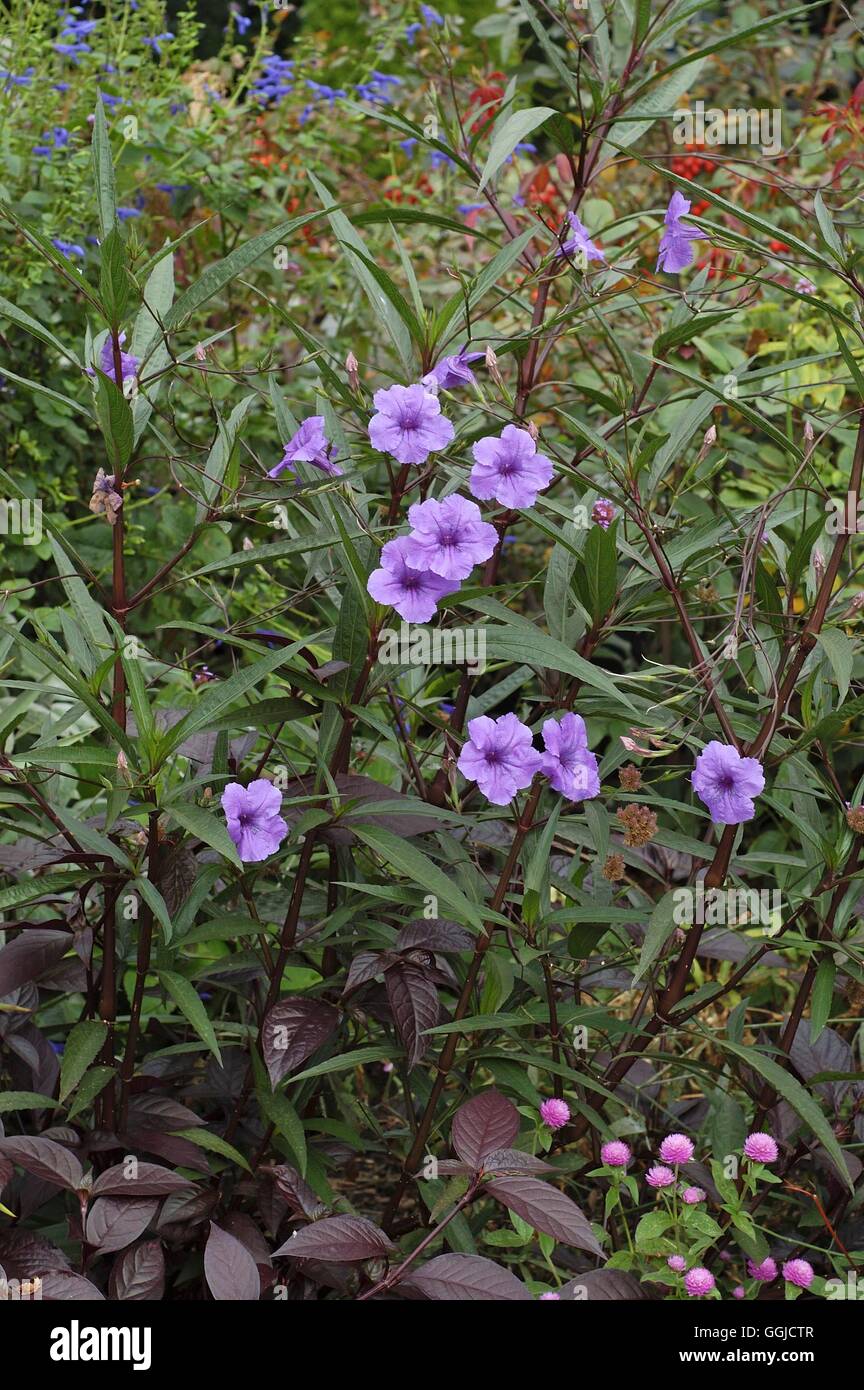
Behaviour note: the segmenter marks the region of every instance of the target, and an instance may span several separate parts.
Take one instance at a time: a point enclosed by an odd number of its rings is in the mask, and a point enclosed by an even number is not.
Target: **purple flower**
[[[102,347],[98,363],[100,370],[119,386],[128,379],[135,378],[139,365],[139,359],[131,354],[120,351],[121,379],[117,380],[114,360],[113,343],[110,333]],[[119,334],[119,344],[121,349],[126,340],[125,330]],[[88,375],[94,375],[93,369],[88,367]]]
[[[775,1260],[769,1256],[758,1264],[752,1260],[747,1260],[747,1268],[749,1276],[754,1279],[761,1282],[772,1282],[777,1276],[777,1266]]]
[[[243,862],[261,862],[275,852],[288,833],[288,825],[279,813],[282,802],[281,792],[270,782],[264,779],[254,781],[246,788],[236,782],[227,784],[220,799],[225,812],[228,832],[236,847]]]
[[[540,766],[540,755],[533,749],[531,730],[519,721],[515,714],[509,713],[494,720],[485,715],[468,721],[469,741],[464,745],[457,763],[458,768],[467,779],[476,781],[483,795],[493,804],[503,806],[508,804],[519,790],[529,786]]]
[[[172,41],[175,37],[172,32],[166,31],[152,37],[145,37],[143,41],[145,45],[150,46],[156,55],[161,57],[162,50],[161,46],[163,43]]]
[[[608,1142],[602,1146],[600,1151],[601,1161],[606,1165],[612,1167],[627,1167],[632,1159],[632,1151],[626,1143],[617,1140]]]
[[[371,444],[377,451],[390,454],[401,464],[420,464],[425,462],[430,453],[443,449],[453,440],[455,431],[451,422],[442,416],[439,400],[420,383],[405,387],[397,385],[377,391],[373,397],[376,413],[370,420],[368,430]]]
[[[572,236],[562,242],[558,255],[565,255],[574,256],[583,263],[592,260],[604,260],[603,254],[590,238],[588,231],[574,211],[567,214]]]
[[[687,1272],[684,1278],[684,1286],[689,1296],[694,1297],[700,1297],[708,1294],[715,1289],[715,1278],[706,1268],[697,1266]]]
[[[676,1180],[674,1172],[668,1167],[661,1165],[654,1165],[648,1169],[646,1176],[646,1181],[651,1188],[660,1189],[673,1185]]]
[[[326,438],[324,416],[313,416],[306,419],[285,446],[283,458],[269,471],[267,476],[272,479],[277,478],[286,468],[295,473],[294,462],[308,462],[332,476],[341,476],[344,470],[332,460],[335,450]]]
[[[539,491],[548,487],[555,474],[550,460],[537,452],[535,440],[529,431],[511,424],[506,426],[499,437],[487,436],[476,442],[472,450],[475,462],[470,475],[468,486],[474,496],[484,500],[494,499],[511,510],[533,507]]]
[[[427,622],[433,617],[439,599],[458,590],[458,583],[441,577],[427,569],[417,569],[410,566],[406,558],[406,552],[409,545],[408,537],[400,537],[385,543],[380,555],[381,567],[371,573],[367,582],[368,593],[378,602],[391,605],[406,622]]]
[[[617,514],[617,510],[611,500],[604,498],[599,498],[594,502],[591,514],[591,518],[594,523],[599,525],[606,531]]]
[[[543,722],[542,735],[546,751],[542,756],[542,772],[549,778],[553,788],[573,801],[582,801],[596,797],[600,791],[600,781],[596,756],[588,750],[585,723],[579,715],[567,712],[559,722],[553,719]]]
[[[779,1152],[777,1144],[773,1137],[766,1133],[757,1131],[748,1135],[744,1144],[744,1155],[752,1161],[768,1164],[776,1162]]]
[[[677,273],[687,268],[692,264],[694,257],[690,242],[695,239],[704,239],[704,234],[694,227],[682,224],[679,219],[689,212],[691,204],[677,189],[673,194],[665,215],[665,229],[660,244],[656,270],[662,269],[668,273]]]
[[[547,1292],[540,1295],[538,1301],[560,1301],[561,1296],[555,1292]]]
[[[686,1261],[684,1257],[680,1255],[667,1256],[667,1266],[676,1273],[683,1273],[686,1269]]]
[[[83,258],[85,255],[85,250],[80,244],[72,243],[60,238],[51,238],[52,244],[68,259],[75,257]]]
[[[782,1273],[785,1281],[800,1288],[808,1288],[812,1282],[815,1276],[814,1270],[808,1261],[801,1259],[794,1259],[784,1263],[782,1267]]]
[[[569,1107],[562,1099],[552,1098],[542,1102],[539,1109],[541,1120],[550,1130],[555,1131],[563,1127],[569,1122],[571,1114]]]
[[[439,389],[451,390],[464,385],[470,385],[474,380],[474,374],[469,367],[471,363],[485,357],[483,352],[471,352],[465,347],[456,354],[445,357],[422,379],[421,384],[431,391]]]
[[[733,1287],[733,1297],[739,1300],[744,1299],[746,1295],[744,1287],[740,1285]]]
[[[682,1193],[682,1199],[685,1204],[690,1205],[695,1205],[705,1200],[706,1196],[706,1192],[701,1188],[694,1186],[687,1186]]]
[[[495,549],[497,534],[494,527],[482,520],[480,510],[475,503],[456,494],[452,494],[441,501],[433,499],[409,507],[408,518],[412,529],[408,538],[411,547],[405,552],[408,563],[419,569],[428,569],[444,578],[460,581],[467,577],[475,565],[489,558]]]
[[[756,758],[742,757],[734,747],[711,740],[698,756],[691,781],[696,794],[708,808],[713,822],[725,824],[738,824],[752,819],[755,815],[753,798],[763,792],[765,781],[762,766]]]
[[[663,1163],[677,1164],[688,1163],[693,1158],[694,1146],[691,1140],[685,1135],[678,1133],[673,1133],[664,1138],[660,1146],[659,1155]]]

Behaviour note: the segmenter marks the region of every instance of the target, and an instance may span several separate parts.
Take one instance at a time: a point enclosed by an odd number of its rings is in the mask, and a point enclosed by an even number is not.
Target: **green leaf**
[[[0,295],[0,317],[5,317],[47,345],[52,347],[61,355],[70,359],[77,366],[81,365],[74,351],[61,342],[50,330],[6,299]]]
[[[286,1082],[290,1086],[308,1079],[351,1069],[356,1066],[362,1066],[374,1061],[387,1060],[402,1055],[400,1049],[395,1049],[391,1046],[374,1046],[363,1048],[331,1058],[293,1076]]]
[[[70,1121],[89,1107],[96,1098],[114,1078],[115,1074],[114,1068],[106,1065],[92,1067],[86,1073],[78,1086],[74,1101],[67,1111],[67,1119]]]
[[[646,976],[648,971],[660,954],[676,926],[674,915],[676,900],[676,890],[670,890],[656,904],[651,914],[642,945],[636,973],[633,981],[634,985]]]
[[[191,803],[182,803],[165,807],[166,814],[181,827],[220,853],[239,869],[243,867],[235,845],[228,833],[226,826],[219,818],[216,810],[207,810]]]
[[[833,1130],[815,1099],[802,1085],[771,1057],[764,1054],[758,1048],[739,1046],[726,1039],[719,1042],[723,1048],[737,1057],[746,1066],[759,1072],[777,1094],[784,1098],[810,1129],[831,1157],[840,1175],[844,1175],[850,1189],[854,1191],[854,1185],[849,1177],[842,1151]]]
[[[303,1123],[294,1107],[281,1093],[268,1091],[266,1080],[256,1093],[262,1110],[267,1119],[290,1146],[301,1175],[305,1177],[307,1161],[307,1148]]]
[[[104,438],[111,473],[122,475],[131,457],[134,443],[134,428],[131,408],[120,389],[100,370],[96,368],[96,409],[97,419]]]
[[[104,242],[116,228],[116,195],[112,154],[104,106],[101,93],[97,88],[97,98],[95,107],[92,140],[92,152],[95,188],[102,240]]]
[[[146,876],[140,875],[130,882],[129,889],[133,891],[138,891],[163,929],[163,939],[166,944],[172,939],[173,927],[168,907],[159,889]]]
[[[568,674],[611,698],[616,705],[624,707],[634,715],[638,713],[627,696],[620,691],[611,677],[565,645],[536,628],[531,630],[517,626],[509,628],[495,626],[486,628],[487,658],[502,660],[543,668]]]
[[[823,630],[819,635],[818,640],[826,654],[837,681],[839,699],[841,703],[845,700],[850,685],[855,653],[852,642],[842,630],[836,628]]]
[[[67,1038],[61,1062],[59,1098],[62,1102],[73,1091],[90,1065],[97,1057],[107,1035],[107,1026],[99,1020],[87,1020],[79,1023],[73,1027]]]
[[[250,1165],[241,1153],[232,1145],[220,1137],[203,1128],[190,1128],[172,1132],[175,1136],[185,1139],[203,1149],[220,1155],[250,1173]]]
[[[34,1092],[24,1091],[0,1091],[0,1114],[26,1110],[49,1109],[58,1108],[59,1102],[49,1097]]]
[[[100,290],[103,310],[112,329],[117,330],[124,316],[132,288],[128,270],[128,255],[125,241],[116,225],[101,243]]]
[[[24,905],[38,898],[65,894],[92,877],[92,870],[43,874],[35,878],[25,880],[0,891],[0,911]]]
[[[810,1034],[810,1046],[815,1043],[830,1018],[836,977],[836,965],[834,959],[829,956],[822,960],[818,966],[814,982],[811,1001]]]
[[[358,824],[352,820],[351,829],[362,841],[408,878],[425,893],[433,893],[453,911],[463,923],[482,929],[484,920],[480,907],[470,901],[442,871],[439,867],[408,841],[379,826]]]
[[[160,743],[159,753],[162,760],[171,754],[192,734],[212,726],[212,721],[223,714],[256,684],[280,666],[289,662],[299,649],[313,637],[311,633],[288,647],[274,650],[227,680],[206,688],[197,706],[168,732]]]
[[[215,1033],[204,1006],[192,984],[181,975],[168,971],[159,971],[160,983],[186,1018],[198,1035],[211,1051],[221,1067],[222,1060]]]
[[[507,158],[513,153],[515,146],[524,140],[528,134],[536,129],[557,112],[551,107],[533,107],[512,114],[495,127],[489,152],[478,187],[478,191],[483,189],[494,176]]]

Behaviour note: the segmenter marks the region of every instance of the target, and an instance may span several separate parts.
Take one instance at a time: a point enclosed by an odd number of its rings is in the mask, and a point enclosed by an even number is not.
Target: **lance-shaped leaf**
[[[93,1197],[108,1195],[130,1197],[164,1197],[176,1192],[192,1190],[195,1185],[192,1181],[161,1165],[136,1160],[132,1163],[120,1163],[106,1170],[97,1177],[92,1190]]]
[[[487,1155],[497,1150],[511,1148],[519,1130],[519,1114],[512,1102],[495,1089],[487,1089],[461,1106],[454,1117],[451,1134],[451,1142],[459,1157],[477,1171]]]
[[[421,969],[409,964],[398,964],[386,972],[385,981],[388,998],[399,1037],[405,1048],[408,1068],[413,1068],[422,1057],[429,1043],[429,1039],[423,1031],[437,1025],[439,1014],[439,1001],[436,987]]]
[[[385,1257],[393,1253],[396,1248],[383,1231],[367,1219],[353,1216],[336,1216],[317,1221],[299,1231],[274,1253],[274,1257],[306,1258],[339,1262],[357,1262]]]
[[[399,1294],[407,1298],[449,1301],[533,1301],[532,1296],[525,1285],[509,1270],[484,1257],[469,1254],[449,1253],[433,1258],[398,1283]]]
[[[285,1076],[296,1069],[329,1039],[338,1026],[340,1015],[338,1010],[325,1002],[292,995],[279,1001],[267,1013],[262,1028],[262,1051],[272,1086],[276,1087]]]
[[[445,919],[420,919],[411,919],[399,932],[395,944],[396,950],[403,951],[415,948],[425,948],[437,953],[443,954],[472,949],[474,944],[473,938],[462,926]]]
[[[604,1254],[587,1219],[572,1200],[553,1186],[533,1178],[517,1176],[497,1179],[486,1186],[485,1191],[514,1212],[536,1230],[552,1236],[565,1244],[599,1255]]]
[[[260,1278],[256,1264],[251,1254],[239,1240],[211,1222],[209,1235],[204,1254],[204,1268],[206,1280],[214,1299],[218,1301],[259,1301],[261,1291]]]
[[[559,1290],[561,1300],[592,1301],[623,1301],[646,1300],[650,1297],[645,1285],[640,1283],[634,1276],[624,1271],[612,1269],[601,1269],[589,1271],[568,1282]]]
[[[99,1020],[85,1020],[76,1025],[68,1035],[61,1063],[60,1099],[64,1100],[77,1085],[90,1065],[96,1058],[103,1044],[107,1031],[107,1026]]]

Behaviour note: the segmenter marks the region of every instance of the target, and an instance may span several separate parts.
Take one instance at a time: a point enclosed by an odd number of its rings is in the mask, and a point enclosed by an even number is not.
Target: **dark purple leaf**
[[[451,1142],[460,1158],[475,1169],[479,1169],[486,1154],[499,1149],[511,1147],[519,1131],[519,1114],[512,1102],[495,1089],[489,1089],[480,1093],[460,1107],[454,1118],[451,1133]]]
[[[44,1301],[104,1301],[104,1296],[94,1284],[82,1276],[70,1271],[52,1271],[43,1276],[41,1282],[41,1296]]]
[[[401,965],[387,971],[385,981],[389,1001],[398,1033],[405,1050],[409,1071],[423,1057],[430,1040],[424,1034],[424,1030],[436,1026],[439,1016],[439,1002],[436,987],[423,972],[410,965]]]
[[[131,1247],[118,1256],[112,1268],[109,1284],[109,1293],[112,1300],[131,1301],[159,1301],[164,1294],[165,1276],[165,1263],[161,1245],[158,1240],[150,1240]]]
[[[78,1159],[63,1146],[45,1138],[10,1137],[0,1140],[0,1153],[33,1175],[46,1182],[74,1191],[80,1188],[83,1176],[83,1170]]]
[[[552,1185],[533,1178],[517,1176],[497,1179],[483,1189],[513,1211],[536,1230],[550,1235],[566,1244],[601,1256],[603,1252],[586,1218],[572,1200]]]
[[[36,929],[28,929],[0,950],[0,997],[8,994],[26,983],[37,980],[63,957],[72,945],[71,935],[64,932]]]
[[[397,950],[402,951],[414,948],[425,948],[437,953],[455,952],[472,949],[474,944],[474,939],[466,929],[446,919],[421,919],[412,919],[399,931],[395,945]]]
[[[381,954],[376,952],[361,952],[352,959],[343,993],[346,994],[364,984],[383,971],[384,967]]]
[[[141,1235],[155,1215],[159,1204],[157,1198],[133,1198],[99,1197],[88,1210],[86,1225],[86,1239],[88,1244],[97,1248],[104,1254],[125,1248]]]
[[[132,1164],[122,1163],[108,1169],[96,1179],[91,1193],[94,1197],[110,1195],[128,1197],[163,1197],[179,1191],[186,1191],[194,1187],[194,1183],[163,1166],[137,1160]]]
[[[387,1256],[396,1249],[385,1233],[367,1219],[353,1216],[336,1216],[318,1221],[300,1230],[274,1253],[274,1257],[312,1258],[324,1261],[352,1262]]]
[[[490,1174],[501,1173],[551,1173],[556,1171],[553,1166],[543,1160],[521,1150],[509,1149],[500,1149],[489,1153],[483,1158],[483,1171]]]
[[[254,1258],[239,1240],[211,1222],[209,1235],[204,1254],[204,1267],[207,1284],[215,1301],[259,1301],[261,1291],[260,1278]]]
[[[396,1287],[399,1293],[410,1298],[453,1301],[533,1301],[532,1296],[526,1287],[512,1272],[486,1258],[469,1254],[451,1253],[435,1257],[400,1281]]]
[[[561,1300],[588,1301],[623,1301],[648,1300],[650,1296],[645,1286],[631,1274],[620,1270],[602,1269],[587,1272],[570,1281],[559,1290]]]
[[[20,1229],[8,1229],[0,1232],[0,1261],[9,1277],[24,1279],[52,1271],[65,1271],[69,1269],[69,1260],[63,1252],[39,1235]]]
[[[294,996],[279,1000],[267,1013],[262,1028],[262,1051],[272,1086],[276,1087],[283,1077],[295,1070],[329,1039],[338,1026],[340,1014],[334,1007],[321,1001]]]
[[[295,1212],[311,1217],[322,1205],[317,1195],[292,1165],[283,1164],[263,1169],[273,1180],[279,1193]]]

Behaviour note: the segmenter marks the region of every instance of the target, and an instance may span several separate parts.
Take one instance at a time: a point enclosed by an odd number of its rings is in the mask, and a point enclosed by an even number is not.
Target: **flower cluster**
[[[599,773],[596,756],[589,751],[584,720],[574,713],[568,712],[559,720],[545,720],[542,730],[545,751],[542,755],[533,748],[532,731],[511,712],[493,720],[487,716],[480,716],[468,722],[468,738],[456,765],[467,779],[475,781],[486,799],[495,805],[506,805],[540,773],[548,778],[552,787],[570,800],[583,801],[597,796],[600,790]]]

